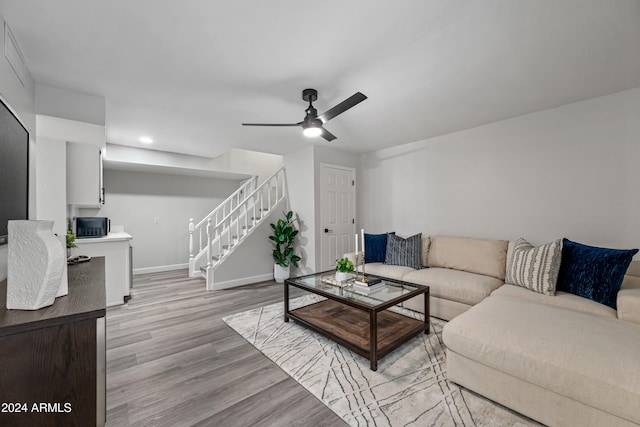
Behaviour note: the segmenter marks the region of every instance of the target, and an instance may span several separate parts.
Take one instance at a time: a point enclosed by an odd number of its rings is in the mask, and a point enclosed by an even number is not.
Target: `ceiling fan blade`
[[[288,127],[299,126],[303,123],[301,122],[294,124],[269,124],[249,123],[242,123],[243,126],[263,126],[282,127]]]
[[[324,138],[325,140],[330,141],[331,141],[337,138],[335,136],[327,130],[324,128],[322,128],[322,132],[320,136]]]
[[[337,105],[331,108],[324,113],[318,117],[324,123],[325,123],[333,118],[338,115],[353,107],[368,98],[363,94],[358,92]]]

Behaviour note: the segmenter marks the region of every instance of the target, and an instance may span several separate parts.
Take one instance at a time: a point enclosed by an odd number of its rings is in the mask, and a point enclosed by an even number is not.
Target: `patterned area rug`
[[[447,381],[444,346],[441,337],[442,329],[446,322],[432,318],[430,335],[421,334],[380,360],[376,372],[371,371],[367,360],[298,324],[293,320],[287,323],[283,322],[283,304],[279,303],[226,317],[223,321],[279,366],[350,425],[355,426],[533,426],[538,424],[467,390]],[[313,294],[290,300],[291,310],[322,299]],[[421,314],[398,308],[401,313],[420,319]]]

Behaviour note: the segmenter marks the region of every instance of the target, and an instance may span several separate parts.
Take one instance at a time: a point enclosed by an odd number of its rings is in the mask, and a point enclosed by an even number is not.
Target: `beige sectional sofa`
[[[425,268],[418,270],[407,267],[386,265],[382,263],[367,264],[365,272],[431,286],[431,315],[450,321],[443,330],[443,340],[447,348],[447,371],[448,379],[545,424],[553,426],[627,426],[640,425],[640,262],[632,262],[617,298],[617,310],[570,293],[558,292],[553,296],[537,293],[522,287],[504,283],[506,267],[513,244],[507,241],[477,239],[449,236],[422,237],[422,263]],[[406,307],[421,310],[421,303],[407,302]]]
[[[430,286],[430,312],[432,316],[449,320],[460,314],[490,295],[495,290],[504,284],[509,241],[502,240],[477,239],[452,236],[422,236],[422,269],[379,263],[365,263],[366,273]],[[423,303],[419,298],[406,302],[405,307],[423,312]],[[355,261],[355,253],[345,255]]]

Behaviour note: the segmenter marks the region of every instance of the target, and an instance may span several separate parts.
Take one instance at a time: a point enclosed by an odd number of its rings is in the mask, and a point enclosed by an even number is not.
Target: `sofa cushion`
[[[394,234],[388,234],[387,239],[387,245],[384,264],[405,266],[417,269],[422,268],[421,256],[422,240],[422,234],[419,233],[415,235],[407,238],[400,237]]]
[[[493,240],[451,236],[432,236],[428,257],[428,266],[455,269],[490,276],[504,281],[506,268],[506,257],[508,241],[502,240]]]
[[[475,305],[491,294],[492,292],[504,283],[500,280],[492,277],[464,271],[433,267],[425,269],[417,270],[407,273],[402,280],[423,285],[430,286],[430,295],[436,297],[451,300],[470,305]]]
[[[383,263],[368,263],[365,267],[365,273],[374,275],[398,280],[402,280],[405,275],[416,270],[413,268],[405,266],[387,265]]]
[[[365,263],[381,262],[385,261],[387,242],[387,233],[379,234],[369,234],[365,233],[364,236],[365,247],[363,249],[365,252]],[[393,231],[389,234],[395,234]]]
[[[560,291],[557,292],[555,296],[546,295],[534,292],[522,287],[506,284],[492,292],[491,296],[506,296],[565,308],[604,316],[611,317],[617,317],[616,311],[610,307],[576,295]]]
[[[618,293],[617,302],[618,318],[630,322],[640,323],[640,277],[636,276],[626,275],[622,283],[622,287]],[[640,265],[639,261],[633,261],[627,273],[631,272],[633,264]]]
[[[421,259],[422,268],[423,267],[428,267],[428,256],[430,245],[430,237],[426,235],[422,235]]]
[[[635,368],[639,364],[640,346],[640,327],[636,324],[615,319],[504,296],[491,296],[451,321],[443,328],[443,340],[449,350],[512,376],[609,413],[613,413],[636,423],[640,423],[640,370]]]
[[[609,306],[616,309],[616,296],[621,287],[626,272],[633,257],[639,249],[623,250],[595,247],[573,242],[567,239],[563,239],[562,260],[558,281],[557,289],[575,294]]]
[[[524,239],[520,238],[516,242],[513,248],[506,272],[505,282],[507,283],[523,287],[533,291],[547,295],[555,295],[557,279],[562,255],[562,241],[559,239],[541,246],[535,247]]]

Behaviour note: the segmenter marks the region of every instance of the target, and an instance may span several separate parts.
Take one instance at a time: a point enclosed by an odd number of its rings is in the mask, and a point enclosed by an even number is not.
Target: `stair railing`
[[[271,209],[285,199],[286,191],[285,187],[286,183],[284,168],[280,168],[244,198],[243,202],[236,206],[221,219],[215,221],[215,216],[207,219],[207,226],[203,227],[206,231],[204,237],[205,241],[201,249],[194,258],[190,258],[190,275],[194,275],[201,265],[208,271],[210,267],[215,266],[225,257],[247,236],[252,232],[253,228],[261,222]],[[190,242],[192,239],[195,226],[190,228]],[[207,275],[207,285],[209,289],[209,275]]]
[[[286,193],[284,187],[285,180],[284,173],[284,168],[280,168],[255,189],[252,193],[247,196],[242,204],[236,207],[230,212],[218,223],[212,226],[212,231],[210,234],[210,239],[207,243],[210,248],[213,244],[217,236],[217,255],[220,257],[230,251],[261,220],[264,215],[284,199]],[[207,265],[211,264],[211,257],[208,257]],[[252,217],[248,218],[251,211]]]
[[[208,228],[213,219],[217,225],[221,216],[224,217],[230,212],[242,203],[246,199],[248,194],[252,194],[256,188],[257,180],[256,175],[245,182],[219,205],[195,225],[193,217],[189,219],[189,259],[193,259],[195,255],[205,249],[203,238],[208,242],[209,240],[208,232],[211,232]],[[194,234],[198,236],[198,249],[194,252]]]

